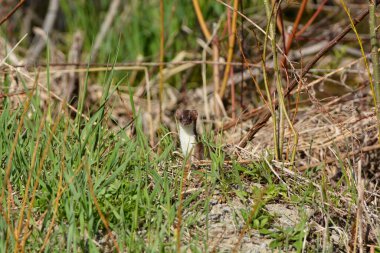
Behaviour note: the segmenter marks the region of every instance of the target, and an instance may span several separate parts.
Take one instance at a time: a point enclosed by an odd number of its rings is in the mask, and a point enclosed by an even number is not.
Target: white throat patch
[[[194,151],[195,146],[197,143],[196,136],[194,132],[194,126],[195,125],[191,124],[187,126],[184,126],[180,124],[179,125],[179,135],[181,146],[182,151],[184,156],[186,156],[190,155],[189,153]]]

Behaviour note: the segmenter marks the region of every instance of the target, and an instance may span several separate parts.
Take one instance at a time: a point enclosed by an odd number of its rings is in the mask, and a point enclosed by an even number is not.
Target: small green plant
[[[295,248],[297,252],[302,252],[303,243],[307,234],[307,226],[306,224],[307,220],[305,215],[303,215],[300,222],[294,226],[282,227],[278,227],[271,232],[267,234],[274,240],[270,244],[271,249],[276,249],[278,248],[290,250]]]
[[[252,218],[251,227],[256,230],[257,230],[262,234],[266,235],[265,234],[269,233],[269,229],[271,226],[272,221],[273,223],[273,216],[268,213],[268,212],[264,210],[266,209],[260,208],[255,213]],[[247,223],[248,220],[249,210],[241,209],[241,214],[243,218]]]

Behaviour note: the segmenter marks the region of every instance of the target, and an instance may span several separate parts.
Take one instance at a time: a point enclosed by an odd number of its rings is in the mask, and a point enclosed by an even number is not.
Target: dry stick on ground
[[[143,62],[138,60],[133,62],[119,62],[112,65],[116,67],[129,66],[139,66],[152,67],[156,67],[160,65],[185,65],[190,63],[196,65],[206,64],[213,65],[227,65],[227,62],[212,61],[206,60],[208,61],[198,60],[184,60],[176,61],[154,62],[155,61]],[[111,64],[107,63],[90,63],[92,64],[84,63],[76,63],[70,62],[66,63],[58,62],[50,62],[48,67],[67,67],[71,66],[86,67],[107,67]],[[228,64],[235,66],[240,66],[244,65],[244,67],[248,66],[252,68],[262,68],[261,64],[250,63],[249,65],[239,62],[231,62]],[[37,67],[47,67],[47,64],[42,63],[34,65]],[[26,67],[25,63],[18,65],[14,65],[15,68],[19,68]],[[273,68],[267,67],[268,70],[271,70]]]
[[[20,91],[12,93],[0,93],[0,99],[7,97],[17,96],[21,95],[25,95],[26,93],[27,92],[33,90],[31,89],[27,89],[24,91]]]
[[[48,9],[43,25],[43,30],[46,35],[50,35],[49,34],[52,29],[56,19],[59,6],[59,0],[50,0]],[[33,44],[29,49],[27,53],[26,60],[27,65],[29,65],[34,64],[44,48],[46,44],[46,40],[37,34]]]
[[[303,78],[319,59],[338,43],[348,32],[352,30],[351,24],[348,24],[336,37],[329,42],[329,44],[316,54],[313,59],[309,61],[305,67],[302,70],[300,74],[300,78]],[[251,141],[259,130],[266,125],[267,121],[270,119],[271,113],[266,108],[265,111],[258,121],[241,140],[238,145],[240,148],[244,148],[247,145],[248,141]],[[353,23],[355,26],[365,18],[369,13],[368,9],[359,14],[356,18],[353,19]],[[291,92],[298,84],[298,79],[294,79],[289,86],[289,88],[284,92],[284,98],[288,96]],[[275,108],[278,109],[278,99],[274,102],[275,104]],[[376,0],[376,6],[380,1],[380,0]]]
[[[98,34],[97,34],[93,48],[91,52],[91,61],[94,62],[96,58],[97,54],[108,31],[114,19],[115,18],[120,5],[121,0],[113,0],[110,6],[106,16]]]
[[[6,16],[2,19],[1,18],[0,25],[0,26],[12,16],[25,2],[25,0],[21,0]]]

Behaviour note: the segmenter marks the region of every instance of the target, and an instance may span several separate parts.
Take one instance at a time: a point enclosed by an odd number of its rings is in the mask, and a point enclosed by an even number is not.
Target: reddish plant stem
[[[0,25],[1,25],[11,17],[25,2],[25,0],[21,0],[6,16],[2,19],[1,18]]]
[[[301,5],[298,11],[296,19],[294,22],[291,34],[290,35],[286,42],[285,53],[284,51],[285,55],[287,55],[292,43],[299,25],[301,19],[303,14],[308,0],[303,0]],[[282,67],[283,65],[285,69],[286,67],[286,58],[284,57],[282,57],[281,64]]]
[[[295,36],[296,38],[302,35],[305,31],[314,21],[319,14],[323,9],[324,5],[326,4],[328,0],[323,0],[319,6],[316,11],[306,24],[297,32]]]

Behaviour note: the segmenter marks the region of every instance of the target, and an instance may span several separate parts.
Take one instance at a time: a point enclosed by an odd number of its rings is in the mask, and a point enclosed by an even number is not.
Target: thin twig
[[[25,0],[21,0],[7,15],[3,18],[2,18],[0,22],[0,26],[12,16],[25,2]]]
[[[14,47],[9,50],[10,51],[6,53],[8,54],[1,60],[0,65],[0,66],[4,65],[2,64],[5,63],[8,58],[13,54],[13,52],[21,43],[27,36],[27,34],[25,34],[16,44]]]

